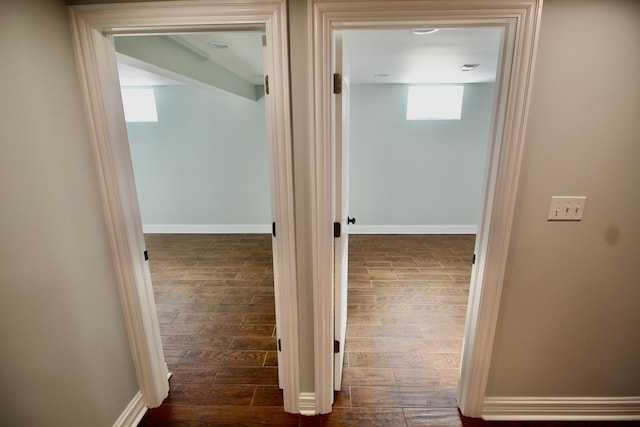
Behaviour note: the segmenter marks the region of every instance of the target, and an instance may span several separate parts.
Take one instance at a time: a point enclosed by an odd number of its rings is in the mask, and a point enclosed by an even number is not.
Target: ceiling
[[[444,28],[430,34],[417,35],[410,29],[388,30],[352,30],[344,31],[344,48],[350,71],[349,75],[352,83],[360,84],[399,83],[470,83],[495,81],[502,32],[502,28],[486,27],[474,28]],[[459,71],[464,64],[479,64],[473,71]]]
[[[443,28],[430,34],[416,36],[411,29],[360,30],[344,30],[343,34],[345,55],[349,65],[351,84],[430,83],[464,83],[487,82],[495,80],[503,29],[494,27],[478,27],[473,28]],[[167,36],[182,47],[206,60],[215,62],[254,85],[263,84],[263,33],[258,31],[220,31],[222,32],[181,34]],[[165,74],[156,68],[140,66],[131,61],[119,64],[121,85],[130,86],[180,84],[175,74]],[[464,64],[480,64],[472,71],[459,71]]]
[[[264,79],[263,48],[263,32],[227,32],[182,34],[174,37],[202,51],[211,60],[223,66],[253,84],[263,84]]]
[[[175,85],[181,85],[183,83],[168,77],[158,74],[154,72],[145,70],[145,65],[139,62],[135,62],[130,59],[118,54],[117,56],[120,85],[124,87],[131,86],[152,86]]]
[[[196,55],[201,60],[210,61],[222,66],[248,82],[255,85],[263,84],[264,75],[263,70],[263,48],[262,44],[263,32],[257,31],[218,31],[216,32],[177,34],[166,35],[162,36],[171,40],[176,46]],[[117,54],[119,75],[121,86],[151,86],[172,85],[190,83],[189,78],[181,81],[180,76],[169,70],[164,70],[153,64],[145,63],[133,57]],[[154,34],[149,36],[149,41],[159,36]],[[147,36],[141,35],[134,37],[143,38]]]

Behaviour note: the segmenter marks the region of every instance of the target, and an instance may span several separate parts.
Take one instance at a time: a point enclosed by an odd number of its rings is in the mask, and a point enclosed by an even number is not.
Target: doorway
[[[229,393],[246,397],[232,400],[236,405],[260,405],[261,399],[248,400],[247,396],[262,396],[272,402],[283,402],[279,387],[272,243],[267,131],[264,86],[263,31],[221,31],[210,32],[115,36],[116,52],[134,174],[165,358],[171,375],[172,405],[214,404],[229,400]]]
[[[506,1],[500,3],[500,10],[492,2],[480,2],[471,9],[465,3],[449,2],[445,5],[428,2],[405,2],[401,11],[391,2],[380,2],[363,16],[358,2],[342,2],[339,6],[329,2],[319,1],[314,3],[313,17],[314,29],[314,75],[315,100],[314,129],[316,152],[322,154],[315,158],[316,176],[313,188],[319,188],[314,195],[316,203],[314,237],[318,242],[315,255],[318,268],[314,278],[315,308],[319,313],[318,324],[323,314],[343,311],[333,305],[339,289],[327,285],[341,274],[333,271],[334,247],[326,241],[335,239],[328,226],[335,222],[343,223],[343,217],[334,211],[336,197],[334,173],[341,168],[334,164],[333,150],[336,132],[333,126],[336,116],[331,108],[334,102],[334,44],[336,32],[353,29],[441,28],[500,27],[504,30],[498,67],[495,116],[491,127],[488,170],[475,248],[476,260],[472,272],[457,396],[457,404],[464,415],[477,417],[481,416],[503,274],[519,171],[520,152],[523,140],[531,71],[535,49],[536,31],[541,5],[533,0],[524,7],[521,3]],[[333,321],[330,326],[317,328],[315,338],[317,372],[332,370],[334,359],[334,327],[338,328]],[[333,381],[317,385],[319,412],[329,412],[333,398]]]
[[[294,250],[291,155],[288,96],[287,53],[284,49],[286,37],[284,4],[242,1],[229,4],[212,1],[186,5],[170,2],[154,3],[70,6],[74,44],[76,49],[100,180],[118,284],[142,398],[140,402],[148,407],[157,407],[168,394],[167,371],[160,342],[157,314],[153,306],[153,297],[138,206],[117,78],[114,38],[117,34],[163,34],[210,31],[223,26],[228,30],[265,29],[265,72],[274,86],[265,98],[267,117],[271,194],[271,221],[277,225],[277,237],[273,237],[273,255],[277,268],[274,274],[276,312],[282,313],[277,335],[286,344],[278,356],[284,367],[281,371],[285,411],[298,412],[298,365],[291,362],[297,360],[297,315]]]
[[[422,406],[433,406],[435,402],[455,411],[456,387],[476,232],[480,219],[483,186],[486,181],[491,129],[495,113],[496,77],[504,28],[485,26],[481,27],[445,28],[352,29],[336,32],[336,64],[340,67],[339,52],[342,47],[342,92],[336,99],[347,112],[335,113],[336,132],[343,127],[340,137],[335,136],[336,146],[336,206],[348,206],[339,219],[347,218],[340,240],[350,241],[347,262],[336,256],[336,306],[346,292],[348,330],[339,339],[344,347],[345,391],[353,406],[383,405],[384,395],[396,394],[396,398],[387,398],[386,405],[420,407],[419,392],[423,393]],[[347,286],[340,285],[342,265],[349,267]],[[336,327],[344,314],[336,310]],[[336,373],[343,365],[336,359]],[[336,391],[341,379],[336,375]]]

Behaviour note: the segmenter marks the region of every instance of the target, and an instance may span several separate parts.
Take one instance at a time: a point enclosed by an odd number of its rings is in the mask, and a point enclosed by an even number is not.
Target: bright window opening
[[[158,122],[154,91],[153,89],[122,89],[122,96],[125,118],[126,122]]]
[[[464,86],[410,86],[408,91],[407,112],[407,120],[460,120],[461,116],[463,95]]]

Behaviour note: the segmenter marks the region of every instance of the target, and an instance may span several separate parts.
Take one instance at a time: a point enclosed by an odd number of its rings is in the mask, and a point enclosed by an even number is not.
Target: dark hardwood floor
[[[165,356],[172,374],[170,395],[160,407],[149,410],[139,425],[146,426],[354,426],[379,427],[440,426],[488,426],[631,425],[622,423],[486,422],[461,416],[456,407],[455,395],[468,292],[474,236],[454,235],[352,235],[350,239],[348,323],[342,392],[337,393],[333,413],[325,415],[308,417],[284,413],[278,387],[271,235],[146,235],[146,239]]]

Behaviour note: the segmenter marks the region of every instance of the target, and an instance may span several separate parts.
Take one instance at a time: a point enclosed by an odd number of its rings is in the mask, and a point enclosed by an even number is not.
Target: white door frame
[[[312,79],[314,100],[313,127],[315,174],[312,178],[313,200],[312,222],[314,255],[313,284],[314,299],[316,404],[317,414],[330,412],[333,398],[332,375],[333,359],[333,327],[329,320],[333,312],[333,288],[332,179],[331,99],[332,95],[331,52],[333,31],[362,28],[378,28],[496,26],[505,28],[500,69],[497,77],[496,116],[493,123],[483,209],[476,242],[476,261],[472,273],[458,389],[458,405],[465,416],[482,417],[485,396],[515,204],[540,19],[543,0],[447,0],[383,0],[377,1],[355,0],[309,0],[312,25]]]
[[[161,343],[156,310],[148,267],[143,255],[145,247],[121,100],[112,34],[146,33],[193,30],[203,31],[221,25],[249,26],[264,25],[266,32],[265,66],[270,82],[270,94],[266,96],[270,166],[272,217],[277,225],[277,238],[273,239],[276,304],[280,313],[278,336],[282,344],[278,357],[283,361],[281,375],[284,394],[284,410],[299,413],[299,389],[298,324],[293,204],[293,173],[291,135],[286,0],[236,0],[228,1],[204,0],[200,1],[176,1],[70,6],[71,30],[92,146],[99,179],[112,256],[133,360],[139,387],[147,407],[159,406],[169,392],[168,375]]]

